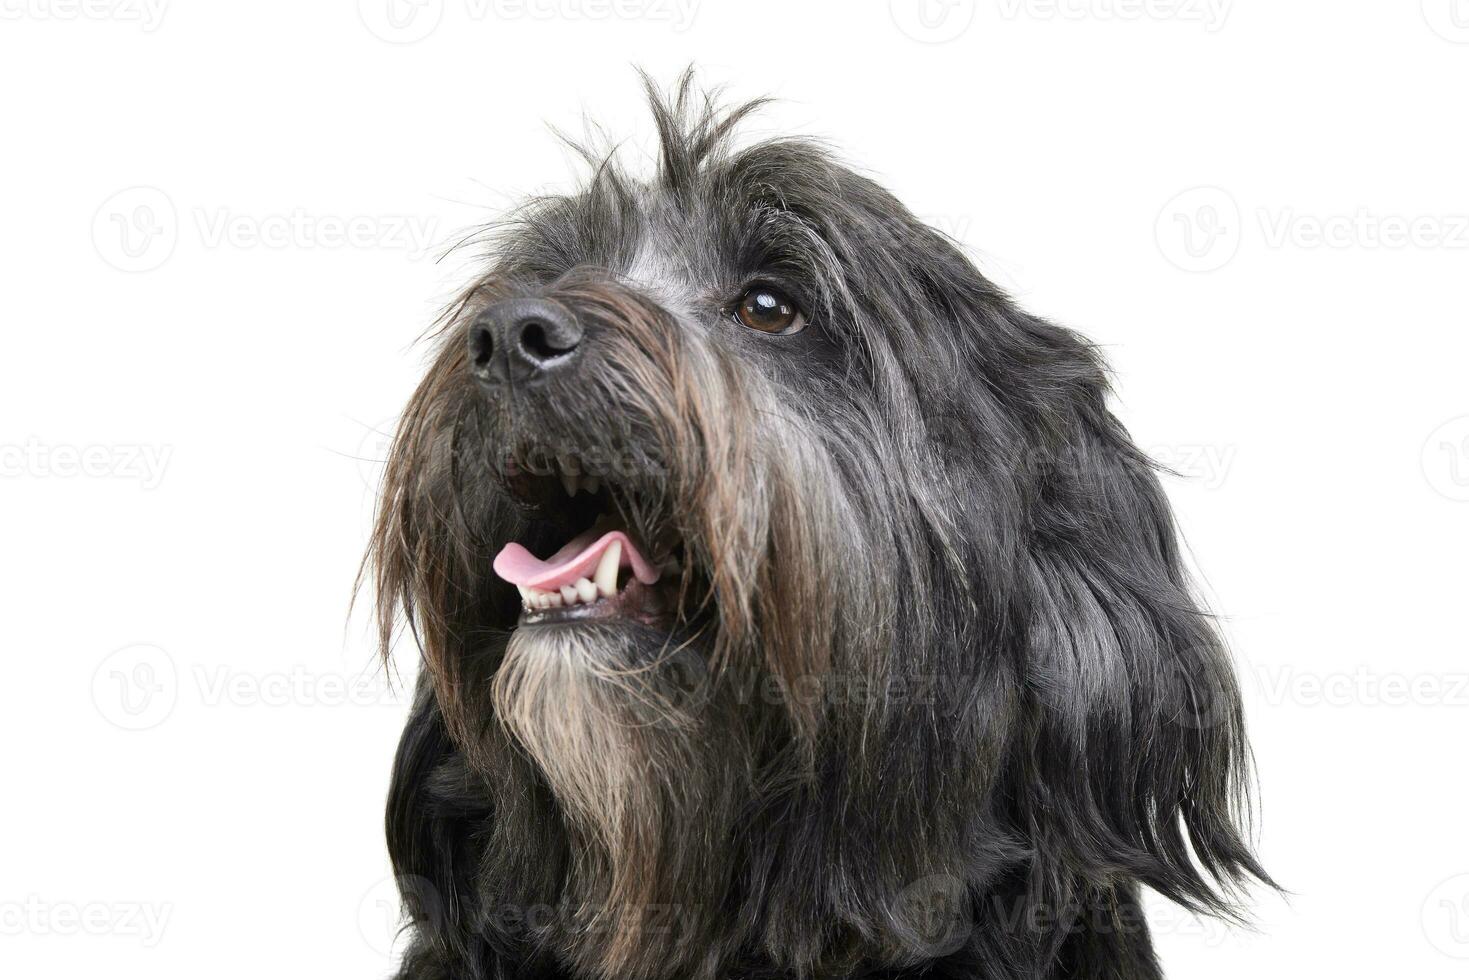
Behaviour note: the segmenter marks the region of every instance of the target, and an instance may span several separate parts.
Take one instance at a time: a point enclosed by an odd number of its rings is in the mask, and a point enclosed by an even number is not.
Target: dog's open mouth
[[[668,618],[667,581],[676,577],[680,550],[669,542],[646,497],[618,483],[580,474],[577,465],[553,460],[533,472],[511,463],[506,483],[514,497],[527,507],[535,520],[548,524],[565,543],[543,559],[519,542],[507,543],[492,562],[496,574],[519,589],[522,599],[520,625],[630,618],[651,625],[665,624]]]

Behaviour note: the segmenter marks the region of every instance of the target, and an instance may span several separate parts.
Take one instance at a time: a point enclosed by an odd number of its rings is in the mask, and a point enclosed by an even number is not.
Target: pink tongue
[[[594,528],[573,538],[546,561],[536,558],[524,546],[514,542],[507,544],[494,559],[493,570],[503,579],[518,586],[549,590],[572,584],[580,578],[592,578],[602,554],[613,541],[621,542],[620,567],[631,567],[636,578],[644,584],[653,584],[660,576],[660,571],[649,564],[622,531],[609,531],[598,536]]]

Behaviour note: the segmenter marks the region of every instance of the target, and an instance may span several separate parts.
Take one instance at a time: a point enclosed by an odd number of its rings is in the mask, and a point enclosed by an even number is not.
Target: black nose
[[[521,298],[499,302],[483,310],[472,324],[468,333],[468,353],[472,375],[487,383],[520,383],[534,381],[563,368],[573,361],[584,332],[570,310],[556,301],[533,298]]]

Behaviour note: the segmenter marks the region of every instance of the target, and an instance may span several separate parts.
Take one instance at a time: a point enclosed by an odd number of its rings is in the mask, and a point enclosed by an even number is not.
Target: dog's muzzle
[[[479,382],[488,386],[532,384],[568,367],[575,361],[584,332],[572,310],[555,301],[536,298],[517,298],[496,303],[483,310],[470,326],[467,339],[470,371]]]

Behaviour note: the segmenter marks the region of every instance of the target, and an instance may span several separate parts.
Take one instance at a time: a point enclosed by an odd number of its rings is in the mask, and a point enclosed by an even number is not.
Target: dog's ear
[[[930,419],[926,428],[967,516],[962,536],[974,599],[972,635],[989,628],[1003,649],[1018,648],[1021,698],[1028,714],[1010,764],[1005,797],[1016,801],[1015,818],[1035,852],[1036,887],[1111,891],[1119,879],[1138,879],[1189,909],[1233,916],[1237,890],[1251,878],[1272,884],[1247,844],[1249,756],[1237,683],[1217,625],[1198,603],[1182,562],[1173,517],[1152,465],[1109,410],[1106,371],[1096,349],[1077,334],[1022,311],[976,269],[956,244],[892,204],[886,229],[897,229],[903,247],[891,252],[903,266],[885,289],[889,295],[914,282],[923,292],[910,303],[932,315],[902,319],[887,359],[900,364]],[[1063,906],[1075,896],[1053,891],[1047,897]]]
[[[1032,454],[1020,477],[1030,513],[1025,581],[1019,582],[1027,642],[1027,683],[1032,711],[1015,790],[1030,797],[1021,814],[1051,880],[1081,879],[1092,887],[1127,874],[1193,911],[1233,915],[1236,890],[1250,878],[1271,884],[1247,843],[1249,756],[1237,683],[1216,624],[1195,599],[1181,556],[1172,514],[1152,465],[1108,409],[1106,374],[1093,348],[1071,332],[1015,312],[1009,318],[1047,377],[1030,390]]]

